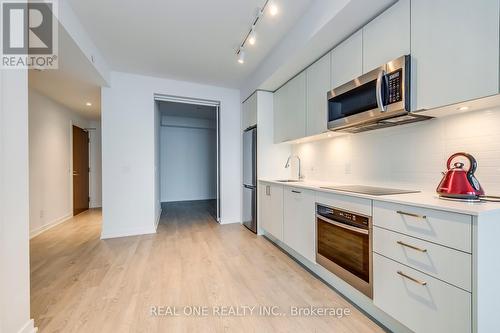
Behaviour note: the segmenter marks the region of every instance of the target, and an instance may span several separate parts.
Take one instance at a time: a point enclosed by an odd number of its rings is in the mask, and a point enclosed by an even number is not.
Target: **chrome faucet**
[[[301,160],[299,156],[295,155],[290,155],[287,160],[286,165],[285,163],[285,168],[289,168],[290,166],[291,159],[294,157],[297,158],[298,162],[298,178],[299,180],[304,178],[304,177],[301,172]]]

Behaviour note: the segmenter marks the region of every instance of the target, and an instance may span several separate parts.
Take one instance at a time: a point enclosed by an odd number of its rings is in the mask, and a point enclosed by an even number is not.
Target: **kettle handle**
[[[450,170],[451,168],[451,163],[456,157],[461,156],[467,158],[470,163],[470,166],[468,172],[467,172],[469,176],[472,176],[475,172],[477,168],[477,162],[475,158],[471,155],[467,153],[463,152],[459,152],[450,156],[447,162],[447,169]]]

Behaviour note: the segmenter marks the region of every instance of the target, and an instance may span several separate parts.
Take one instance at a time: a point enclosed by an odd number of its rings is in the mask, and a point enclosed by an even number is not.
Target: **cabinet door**
[[[272,184],[260,184],[259,186],[260,196],[260,224],[261,228],[282,242],[283,239],[283,186]]]
[[[306,127],[306,74],[304,70],[298,75],[287,83],[286,97],[286,108],[287,108],[284,120],[286,131],[284,136],[286,141],[297,139],[305,137]]]
[[[362,55],[362,38],[362,30],[360,30],[335,48],[331,54],[331,61],[332,65],[331,67],[332,89],[350,81],[361,75],[363,70]]]
[[[411,41],[413,90],[416,95],[416,104],[414,110],[428,109],[499,93],[499,0],[470,1],[466,0],[419,0],[411,2]]]
[[[277,90],[274,94],[274,104],[273,108],[274,118],[274,122],[273,126],[274,130],[274,143],[280,143],[286,140],[285,136],[287,131],[286,126],[286,115],[287,109],[286,102],[288,86],[286,85]]]
[[[327,93],[330,89],[331,81],[331,64],[330,53],[327,54],[308,68],[306,72],[307,78],[306,89],[307,93],[306,100],[307,104],[306,129],[306,136],[316,135],[327,131],[327,110],[328,106],[327,99]]]
[[[242,129],[244,130],[248,128],[257,124],[257,94],[255,93],[249,97],[243,104],[242,111]]]
[[[294,250],[304,257],[315,263],[315,192],[297,188],[291,188],[287,187],[284,191],[284,213],[283,217],[284,223],[283,234],[284,242]]]
[[[410,54],[410,0],[400,0],[368,24],[363,29],[363,72],[366,73],[392,60],[404,55]]]

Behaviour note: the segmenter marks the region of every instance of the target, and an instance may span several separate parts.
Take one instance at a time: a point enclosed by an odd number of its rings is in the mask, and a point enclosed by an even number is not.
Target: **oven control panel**
[[[403,73],[401,68],[396,71],[386,74],[387,84],[388,89],[387,96],[387,104],[390,104],[402,101],[403,97],[402,95],[403,79]]]
[[[355,226],[368,229],[369,227],[369,221],[370,221],[369,217],[342,210],[329,207],[321,205],[317,205],[317,214],[325,218],[335,221],[337,221]]]

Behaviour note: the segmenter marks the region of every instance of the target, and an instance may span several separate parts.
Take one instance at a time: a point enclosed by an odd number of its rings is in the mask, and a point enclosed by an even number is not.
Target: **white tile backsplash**
[[[465,113],[397,127],[356,134],[352,134],[319,141],[297,144],[293,146],[293,152],[302,158],[303,173],[307,179],[337,183],[394,186],[412,188],[433,192],[441,178],[441,172],[445,170],[448,157],[455,152],[464,151],[473,155],[478,161],[478,170],[476,175],[488,194],[493,195],[500,195],[500,107],[494,109]]]

